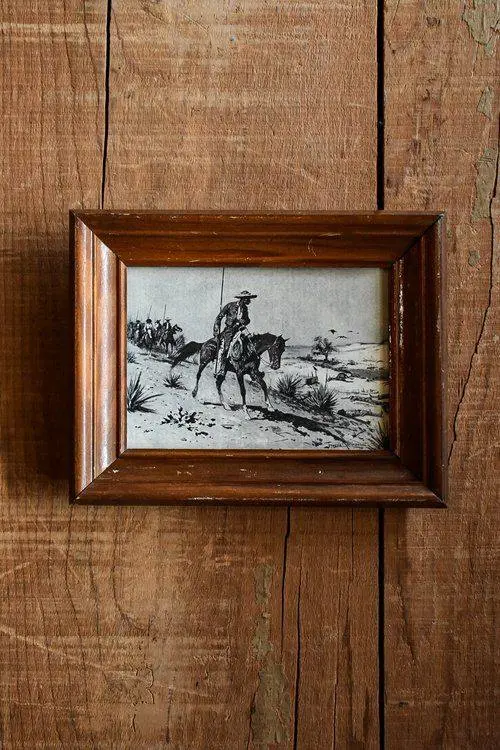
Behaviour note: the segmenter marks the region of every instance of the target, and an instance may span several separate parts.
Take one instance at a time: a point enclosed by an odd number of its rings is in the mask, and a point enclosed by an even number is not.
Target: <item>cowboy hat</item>
[[[243,290],[240,294],[235,295],[235,298],[240,299],[253,299],[257,297],[257,295],[256,294],[252,294],[248,291],[247,290]]]

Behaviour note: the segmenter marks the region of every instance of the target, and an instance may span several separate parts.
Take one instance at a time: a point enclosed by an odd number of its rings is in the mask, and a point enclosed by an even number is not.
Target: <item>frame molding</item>
[[[440,213],[266,213],[258,214],[101,211],[70,212],[74,325],[74,450],[71,500],[78,503],[193,504],[300,504],[369,506],[445,506],[446,489],[445,467],[444,326],[443,280],[444,268],[444,215]],[[126,450],[126,268],[133,265],[188,265],[337,266],[380,266],[390,269],[390,451]]]

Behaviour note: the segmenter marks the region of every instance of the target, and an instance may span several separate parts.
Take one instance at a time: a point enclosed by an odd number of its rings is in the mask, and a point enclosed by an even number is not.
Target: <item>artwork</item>
[[[74,450],[71,498],[78,503],[235,504],[394,506],[442,507],[446,490],[444,307],[442,289],[444,274],[444,218],[441,214],[372,212],[274,214],[78,211],[71,216],[74,310]]]
[[[388,384],[388,312],[387,271],[380,268],[270,268],[266,267],[135,267],[128,269],[127,292],[127,448],[180,449],[184,448],[293,450],[336,449],[374,450],[388,448],[389,399]]]

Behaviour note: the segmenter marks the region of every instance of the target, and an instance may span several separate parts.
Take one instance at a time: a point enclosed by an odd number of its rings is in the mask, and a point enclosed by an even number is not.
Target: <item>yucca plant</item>
[[[305,404],[310,408],[317,411],[325,413],[331,413],[337,402],[337,394],[327,386],[323,384],[316,384],[307,393],[304,398]]]
[[[384,418],[378,422],[377,427],[377,435],[380,447],[385,450],[390,450],[390,441],[388,420]]]
[[[385,418],[381,418],[377,423],[374,431],[367,431],[366,436],[366,444],[368,448],[375,450],[390,450],[390,442],[388,420]]]
[[[131,351],[127,351],[127,362],[130,363],[137,363],[137,359],[135,353]]]
[[[165,377],[163,381],[164,386],[168,388],[179,389],[183,388],[182,378],[181,374],[178,374],[170,372]]]
[[[143,412],[150,412],[154,410],[145,405],[160,395],[161,394],[146,394],[145,386],[140,383],[141,373],[139,373],[135,379],[131,377],[127,389],[127,410],[130,412],[134,412],[138,411]]]
[[[278,393],[283,396],[289,398],[296,398],[298,393],[302,387],[303,384],[301,376],[295,374],[285,373],[277,380],[275,388]]]
[[[376,427],[375,434],[373,437],[373,441],[376,448],[381,449],[388,450],[390,446],[389,428],[387,419],[383,418],[378,421]]]

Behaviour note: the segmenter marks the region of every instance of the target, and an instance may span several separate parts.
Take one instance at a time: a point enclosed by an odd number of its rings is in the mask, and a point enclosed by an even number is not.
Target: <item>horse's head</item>
[[[270,364],[271,369],[276,370],[280,369],[281,363],[281,358],[283,353],[285,349],[287,339],[283,338],[283,336],[279,335],[275,339],[271,346],[268,349]]]

